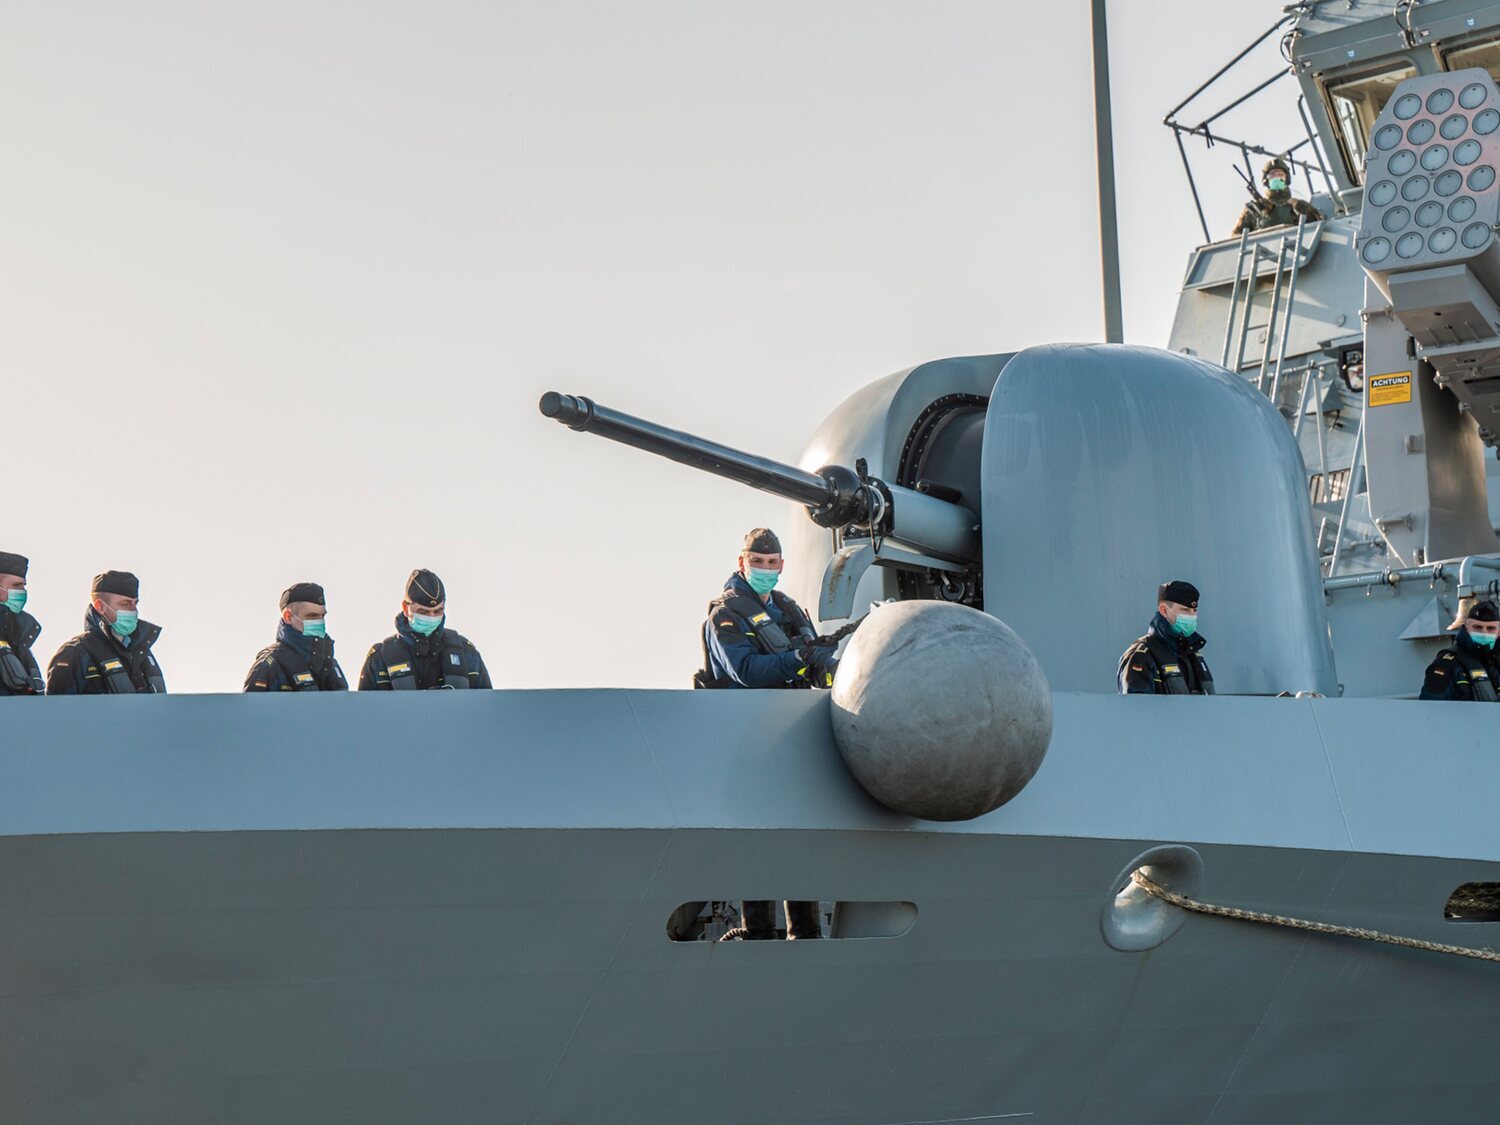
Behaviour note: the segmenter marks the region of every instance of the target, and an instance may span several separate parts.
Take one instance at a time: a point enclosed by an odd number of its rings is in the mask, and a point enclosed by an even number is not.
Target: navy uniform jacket
[[[1441,651],[1427,669],[1419,698],[1426,700],[1474,701],[1476,697],[1475,679],[1489,680],[1489,689],[1479,688],[1479,694],[1489,700],[1500,687],[1500,664],[1495,649],[1487,649],[1474,643],[1466,630],[1461,627],[1451,647]],[[1456,650],[1461,650],[1465,658],[1461,658]]]
[[[18,661],[21,671],[16,675],[17,683],[11,684],[4,670],[0,670],[0,696],[42,694],[43,679],[32,648],[42,629],[34,617],[24,611],[17,613],[0,607],[0,646]],[[16,664],[8,662],[13,672]],[[6,652],[0,652],[0,659],[5,656]]]
[[[744,621],[715,602],[703,626],[709,672],[725,686],[753,688],[777,688],[801,686],[807,682],[801,678],[806,665],[794,649],[780,653],[766,653],[755,643],[753,623]],[[768,615],[794,643],[812,638],[811,626],[805,614],[789,597],[785,599],[802,619],[790,620],[772,597],[762,601],[745,579],[736,571],[724,584],[724,591],[747,596],[762,605]]]
[[[299,682],[298,676],[309,676],[317,691],[348,691],[348,684],[334,656],[334,641],[330,638],[309,638],[283,620],[278,626],[276,642],[259,653],[246,677],[243,690],[247,692],[262,692],[312,690],[305,682]],[[308,665],[307,671],[293,672],[277,658],[278,649],[291,649],[293,666]]]
[[[140,619],[131,637],[119,638],[91,605],[85,614],[85,631],[64,644],[53,657],[48,666],[46,689],[48,695],[105,694],[111,692],[105,678],[122,672],[128,677],[136,692],[166,692],[162,672],[151,650],[161,631],[160,627]],[[85,646],[85,640],[92,640],[96,647],[109,653],[103,668]]]
[[[1199,653],[1206,643],[1205,638],[1196,633],[1188,637],[1178,635],[1158,611],[1153,617],[1147,634],[1134,643],[1123,655],[1119,666],[1117,687],[1120,694],[1172,694],[1174,684],[1167,682],[1169,676],[1181,679],[1174,680],[1177,691],[1185,687],[1187,694],[1212,694],[1212,676]],[[1152,655],[1150,644],[1154,641],[1160,649],[1176,654],[1176,662],[1164,669]]]
[[[361,672],[359,690],[392,690],[391,676],[384,650],[394,642],[399,647],[416,678],[418,689],[437,689],[445,687],[445,675],[455,673],[465,677],[471,689],[488,689],[492,687],[490,676],[477,648],[466,638],[444,626],[426,638],[416,633],[404,613],[398,613],[395,620],[396,633],[370,649]],[[456,655],[459,663],[452,669],[445,667],[443,656],[446,650],[449,661]]]

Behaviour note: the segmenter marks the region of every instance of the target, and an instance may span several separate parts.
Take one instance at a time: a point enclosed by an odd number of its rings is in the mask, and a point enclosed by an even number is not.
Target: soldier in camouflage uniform
[[[1299,216],[1305,216],[1309,223],[1322,220],[1325,216],[1308,202],[1293,197],[1289,190],[1291,176],[1289,162],[1277,158],[1266,162],[1261,176],[1267,195],[1247,202],[1231,233],[1237,235],[1246,230],[1253,232],[1280,226],[1297,224]]]

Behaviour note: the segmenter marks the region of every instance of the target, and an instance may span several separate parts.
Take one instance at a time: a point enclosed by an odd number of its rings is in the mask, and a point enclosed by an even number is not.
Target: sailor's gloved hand
[[[804,665],[800,674],[816,688],[831,688],[838,664],[834,648],[827,646],[805,646],[797,652]]]

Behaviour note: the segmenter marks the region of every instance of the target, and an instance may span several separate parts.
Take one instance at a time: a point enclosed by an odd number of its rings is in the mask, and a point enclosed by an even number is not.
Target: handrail
[[[1471,596],[1477,591],[1472,581],[1474,569],[1485,570],[1500,574],[1500,556],[1470,556],[1458,560],[1448,560],[1432,564],[1400,568],[1387,568],[1381,571],[1324,578],[1323,585],[1325,593],[1338,590],[1385,586],[1398,586],[1402,581],[1415,580],[1441,581],[1451,577],[1455,580],[1459,598]],[[1500,579],[1492,579],[1486,586],[1495,586]],[[1456,573],[1452,573],[1457,561]]]
[[[1362,412],[1351,465],[1341,508],[1329,570],[1330,577],[1336,573],[1339,562],[1352,501],[1359,483],[1359,476],[1364,463],[1364,446],[1366,413]]]

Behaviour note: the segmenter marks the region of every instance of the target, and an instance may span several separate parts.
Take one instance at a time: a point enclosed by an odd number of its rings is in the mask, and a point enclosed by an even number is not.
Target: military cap
[[[26,578],[29,561],[26,557],[19,554],[0,551],[0,574],[7,574],[22,578]]]
[[[774,532],[766,528],[754,528],[744,536],[741,553],[779,554],[783,551],[779,539]]]
[[[282,593],[280,599],[280,608],[285,609],[292,603],[303,602],[326,606],[325,592],[322,586],[316,583],[309,582],[295,583]]]
[[[91,597],[104,593],[133,598],[139,598],[139,580],[135,575],[129,572],[110,570],[95,576],[91,586]]]
[[[1287,173],[1286,177],[1290,182],[1291,176],[1290,162],[1283,158],[1277,157],[1267,161],[1262,170],[1262,181],[1268,179],[1272,170],[1278,168]]]
[[[1171,580],[1160,585],[1157,591],[1157,602],[1169,602],[1196,609],[1198,605],[1200,595],[1198,589],[1190,583],[1180,580]]]
[[[445,603],[446,593],[441,579],[431,570],[419,568],[413,571],[409,577],[406,587],[406,598],[411,604],[428,608],[432,608]]]
[[[1470,619],[1483,622],[1500,621],[1500,610],[1492,600],[1470,595],[1459,600],[1453,620],[1447,628],[1451,630],[1458,630]]]

